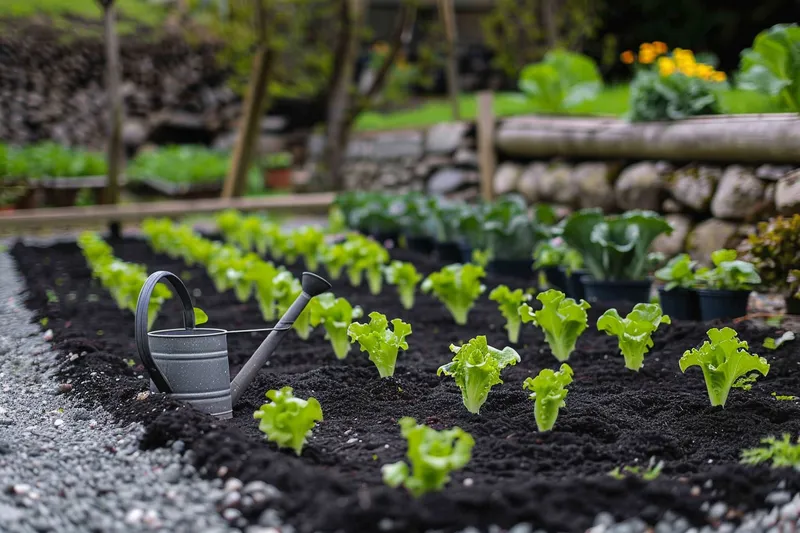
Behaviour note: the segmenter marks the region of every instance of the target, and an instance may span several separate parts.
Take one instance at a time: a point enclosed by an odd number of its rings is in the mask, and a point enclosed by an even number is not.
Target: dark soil
[[[789,490],[800,490],[800,473],[738,465],[740,449],[755,446],[763,436],[800,432],[800,404],[775,400],[770,393],[799,394],[798,343],[787,343],[774,353],[761,348],[762,338],[779,334],[744,323],[734,326],[772,364],[769,376],[756,383],[750,392],[734,389],[725,408],[711,408],[701,373],[696,367],[683,376],[676,361],[685,350],[703,341],[708,325],[684,322],[662,327],[640,373],[626,370],[614,340],[592,327],[601,310],[590,310],[590,323],[570,361],[576,377],[553,432],[537,433],[531,402],[520,384],[544,367],[558,368],[538,329],[524,325],[518,350],[523,362],[503,372],[504,384],[494,387],[479,416],[467,412],[452,378],[436,377],[436,368],[452,358],[447,346],[483,333],[496,348],[507,345],[503,323],[494,303],[484,295],[470,314],[468,326],[457,327],[438,301],[420,294],[413,312],[403,310],[392,286],[376,297],[343,282],[334,282],[334,292],[369,312],[375,310],[411,322],[410,349],[399,356],[395,378],[383,379],[355,345],[346,361],[337,361],[320,327],[306,343],[291,333],[245,394],[231,421],[218,421],[156,394],[139,401],[135,397],[148,386],[135,350],[132,313],[118,310],[108,294],[91,279],[89,270],[74,243],[41,248],[16,245],[12,251],[29,286],[28,303],[54,332],[54,342],[65,360],[60,375],[84,401],[103,405],[122,421],[138,420],[148,427],[143,447],[157,447],[181,438],[196,453],[196,464],[206,475],[265,480],[284,491],[276,508],[301,531],[376,532],[380,519],[391,518],[393,531],[455,530],[470,525],[496,524],[506,527],[525,520],[550,531],[578,532],[590,526],[597,512],[608,511],[620,519],[639,516],[652,524],[668,508],[684,515],[697,525],[705,523],[702,502],[724,500],[741,511],[764,506],[764,497],[785,479]],[[459,425],[477,440],[472,459],[443,492],[417,499],[381,484],[380,466],[404,458],[405,446],[396,420],[407,415],[440,429]],[[264,327],[256,303],[240,304],[231,293],[217,294],[204,271],[151,252],[146,244],[130,239],[114,244],[118,257],[177,273],[196,294],[197,305],[209,313],[210,325],[230,329]],[[264,440],[251,413],[265,401],[265,391],[290,384],[298,397],[316,396],[325,414],[300,459]],[[656,481],[618,480],[607,475],[614,467],[647,462],[651,456],[665,462],[664,472]],[[262,340],[259,335],[229,336],[230,360],[234,374]],[[180,325],[177,299],[164,307],[155,328]],[[396,250],[395,257],[414,260],[424,272],[441,266],[422,256]],[[256,519],[260,509],[244,509],[245,515]],[[488,277],[489,289],[502,280]],[[71,363],[68,354],[83,354]]]

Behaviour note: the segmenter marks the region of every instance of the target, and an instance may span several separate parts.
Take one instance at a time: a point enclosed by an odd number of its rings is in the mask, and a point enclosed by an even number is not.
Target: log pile
[[[0,140],[15,143],[27,143],[49,139],[69,145],[102,147],[104,141],[106,102],[104,86],[105,59],[102,39],[95,37],[63,39],[63,34],[55,30],[39,26],[33,26],[28,30],[0,38]],[[217,64],[215,45],[208,43],[191,45],[179,36],[164,36],[157,39],[130,37],[121,39],[124,102],[127,116],[145,119],[154,115],[175,112],[201,116],[206,127],[221,128],[233,113],[230,107],[238,107],[238,98],[225,84],[228,73]]]

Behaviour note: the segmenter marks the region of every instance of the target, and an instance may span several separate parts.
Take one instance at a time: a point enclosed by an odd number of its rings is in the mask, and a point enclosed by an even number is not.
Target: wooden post
[[[241,119],[229,170],[222,191],[222,198],[229,198],[242,196],[246,190],[248,172],[252,161],[255,150],[256,140],[260,132],[260,123],[267,98],[268,81],[274,55],[273,50],[267,41],[269,37],[266,28],[266,10],[262,0],[254,0],[255,21],[257,28],[258,47],[254,60],[243,107],[243,115]]]
[[[108,182],[103,200],[103,204],[115,204],[119,203],[120,192],[119,177],[122,172],[124,155],[122,141],[123,103],[120,89],[121,77],[119,43],[115,25],[116,11],[114,0],[99,0],[104,14],[104,31],[107,67],[106,76],[107,89],[109,104],[109,133],[107,149]],[[121,227],[118,221],[111,220],[109,227],[112,237],[119,237],[121,233]]]
[[[496,164],[496,156],[494,142],[495,117],[493,111],[493,91],[482,91],[477,94],[477,141],[479,164],[481,197],[487,201],[493,200],[493,180]]]
[[[438,0],[438,5],[440,18],[444,26],[447,46],[446,49],[447,57],[446,68],[449,98],[451,102],[453,119],[460,120],[460,113],[458,97],[459,93],[457,54],[456,46],[457,34],[455,12],[453,0]]]

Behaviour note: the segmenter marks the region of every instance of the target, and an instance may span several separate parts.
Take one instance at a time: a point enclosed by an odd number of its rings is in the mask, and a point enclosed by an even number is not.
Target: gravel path
[[[7,533],[57,532],[61,533],[99,531],[108,532],[152,531],[205,533],[235,531],[217,511],[217,502],[226,496],[220,480],[210,481],[201,480],[192,466],[181,462],[182,442],[176,442],[172,448],[145,452],[138,450],[138,441],[144,429],[138,425],[118,428],[102,410],[88,411],[73,404],[68,394],[60,394],[59,386],[53,379],[54,353],[37,326],[31,323],[31,314],[25,307],[21,296],[22,284],[13,262],[6,253],[0,253],[0,531]]]

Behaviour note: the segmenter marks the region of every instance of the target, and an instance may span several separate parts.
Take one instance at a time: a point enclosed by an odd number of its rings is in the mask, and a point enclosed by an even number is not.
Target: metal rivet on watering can
[[[178,276],[166,271],[158,271],[148,277],[139,295],[137,303],[135,322],[135,336],[138,353],[151,378],[151,389],[166,393],[171,397],[188,403],[199,410],[221,418],[232,418],[232,408],[263,365],[312,298],[329,290],[331,286],[325,279],[308,272],[303,273],[301,293],[274,327],[261,329],[233,331],[211,328],[196,328],[194,310],[188,290]],[[155,286],[162,280],[169,281],[182,303],[184,328],[147,332],[148,304]],[[268,330],[269,334],[231,383],[227,347],[227,334]]]

